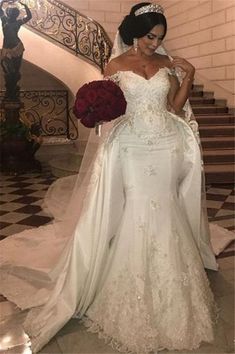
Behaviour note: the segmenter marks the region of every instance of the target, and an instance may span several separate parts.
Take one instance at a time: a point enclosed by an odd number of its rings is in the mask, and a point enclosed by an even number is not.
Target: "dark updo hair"
[[[151,31],[154,26],[159,25],[163,25],[164,29],[164,36],[166,35],[167,29],[167,24],[165,16],[161,13],[153,12],[146,13],[136,16],[135,17],[135,12],[139,9],[144,6],[152,4],[148,2],[144,2],[136,5],[131,8],[130,14],[125,17],[118,29],[121,37],[123,41],[126,45],[133,45],[133,38],[140,38],[144,36]]]

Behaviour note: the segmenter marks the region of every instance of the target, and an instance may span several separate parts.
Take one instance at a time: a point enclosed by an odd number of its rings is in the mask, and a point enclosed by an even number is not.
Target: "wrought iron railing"
[[[64,90],[39,90],[35,91],[20,91],[19,99],[24,103],[24,108],[21,110],[20,115],[23,119],[26,118],[31,123],[37,123],[40,125],[42,136],[52,136],[54,137],[63,136],[69,139],[74,140],[78,138],[78,132],[76,124],[76,118],[73,116],[72,109],[69,105],[68,91]],[[0,101],[3,99],[5,91],[0,91]],[[4,111],[0,109],[0,119],[3,119]]]
[[[25,0],[25,2],[29,7],[32,13],[32,19],[26,26],[54,41],[73,53],[94,64],[100,68],[102,72],[107,61],[111,53],[112,44],[108,36],[102,26],[92,19],[75,10],[62,2],[55,0]]]

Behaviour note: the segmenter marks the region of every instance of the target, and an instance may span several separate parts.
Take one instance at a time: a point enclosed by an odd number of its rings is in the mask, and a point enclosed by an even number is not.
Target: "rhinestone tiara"
[[[135,16],[137,16],[141,15],[145,13],[151,13],[153,12],[158,13],[162,13],[163,15],[164,11],[164,10],[162,6],[157,4],[152,4],[144,6],[134,12]]]

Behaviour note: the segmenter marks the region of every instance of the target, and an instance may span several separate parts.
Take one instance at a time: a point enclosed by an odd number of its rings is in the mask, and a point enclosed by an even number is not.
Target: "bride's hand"
[[[178,67],[182,69],[186,74],[187,75],[193,76],[195,72],[195,69],[193,65],[186,60],[182,58],[178,57],[174,57],[172,63],[172,67],[174,68]]]

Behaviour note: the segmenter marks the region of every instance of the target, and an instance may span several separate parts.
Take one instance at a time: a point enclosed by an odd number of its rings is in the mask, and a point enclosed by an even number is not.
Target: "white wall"
[[[214,91],[217,98],[226,98],[229,106],[235,108],[235,86],[234,82],[235,70],[235,0],[160,0],[159,2],[164,6],[169,28],[165,43],[166,47],[170,50],[172,54],[184,57],[190,61],[196,68],[196,77],[201,82],[205,84],[205,88]]]

